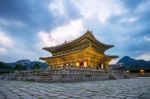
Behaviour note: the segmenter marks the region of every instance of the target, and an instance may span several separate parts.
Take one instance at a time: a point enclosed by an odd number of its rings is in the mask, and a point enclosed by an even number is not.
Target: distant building
[[[10,73],[15,71],[12,69],[6,69],[0,68],[0,74],[5,73]]]
[[[135,67],[134,65],[128,66],[122,66],[125,64],[121,63],[116,63],[118,64],[113,64],[109,65],[110,71],[113,76],[117,79],[123,78],[127,78],[142,77],[147,77],[145,76],[150,77],[150,68],[146,67],[137,67],[139,66]]]
[[[118,64],[111,64],[110,63],[109,68],[113,70],[119,69],[117,70],[123,69],[124,69],[124,68],[121,63],[116,63]]]
[[[93,36],[92,32],[88,31],[85,34],[78,38],[72,41],[63,43],[63,44],[55,46],[49,47],[44,47],[43,49],[53,54],[52,55],[51,57],[42,57],[39,59],[46,61],[49,65],[50,69],[52,67],[57,68],[66,66],[82,68],[90,68],[103,69],[108,70],[108,65],[111,60],[115,58],[117,58],[117,56],[113,56],[105,55],[105,51],[108,49],[113,47],[113,45],[108,45],[100,42]]]

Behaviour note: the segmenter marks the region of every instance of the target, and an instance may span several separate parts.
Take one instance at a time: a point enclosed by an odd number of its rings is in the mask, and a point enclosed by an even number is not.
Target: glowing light
[[[128,70],[125,72],[130,73],[130,71]]]
[[[87,67],[87,61],[84,61],[84,67]]]
[[[101,68],[104,69],[104,64],[101,64]]]
[[[139,71],[142,73],[146,72],[142,69]]]
[[[79,62],[76,62],[76,66],[79,67]]]

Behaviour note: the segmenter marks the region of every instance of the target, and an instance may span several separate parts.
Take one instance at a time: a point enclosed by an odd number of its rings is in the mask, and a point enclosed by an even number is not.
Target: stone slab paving
[[[12,81],[0,80],[0,99],[150,99],[150,77],[144,77],[144,78],[124,79],[116,80],[98,81],[88,82],[60,83],[50,83],[38,82],[18,81]]]

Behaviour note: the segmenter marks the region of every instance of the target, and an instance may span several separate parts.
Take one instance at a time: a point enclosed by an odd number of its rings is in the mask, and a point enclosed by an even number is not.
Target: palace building
[[[113,56],[105,55],[105,51],[110,48],[114,47],[113,45],[109,45],[102,43],[95,38],[92,33],[93,32],[87,31],[85,34],[78,38],[72,41],[68,42],[64,42],[63,44],[55,46],[49,47],[44,47],[43,49],[53,54],[52,55],[51,57],[41,57],[40,59],[45,61],[49,64],[49,68],[69,67],[83,68],[87,68],[102,69],[108,70],[108,66],[110,61],[113,59],[119,57],[117,56]]]

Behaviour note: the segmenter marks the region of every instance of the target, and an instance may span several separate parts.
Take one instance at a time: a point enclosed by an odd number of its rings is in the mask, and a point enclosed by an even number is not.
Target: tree
[[[5,69],[14,69],[14,67],[2,62],[0,62],[0,68]]]
[[[37,70],[41,68],[40,64],[38,63],[34,64],[33,70],[34,69],[36,69]]]
[[[26,67],[24,65],[20,64],[16,64],[15,67],[16,70],[26,70]]]

